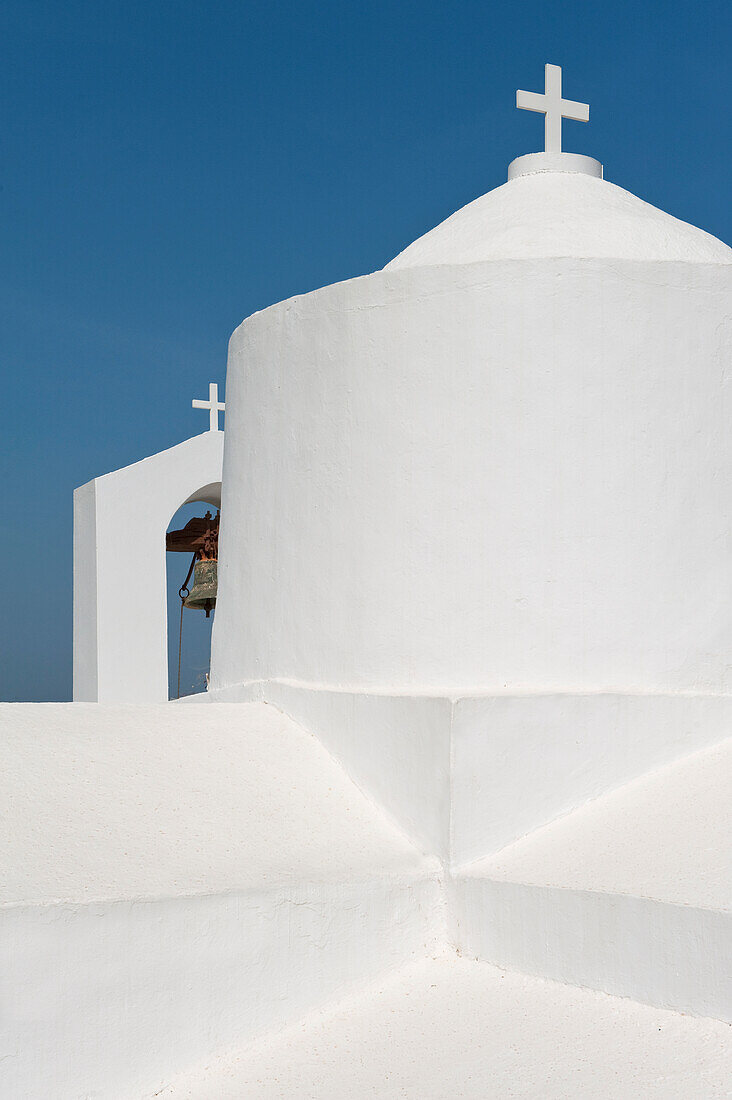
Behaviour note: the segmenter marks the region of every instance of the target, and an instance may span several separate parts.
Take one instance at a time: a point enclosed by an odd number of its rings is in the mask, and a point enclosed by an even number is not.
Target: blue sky
[[[379,268],[412,240],[473,198],[502,183],[512,157],[542,148],[542,116],[514,110],[515,88],[542,90],[545,61],[563,66],[565,96],[591,103],[591,124],[564,123],[565,148],[603,160],[607,179],[731,243],[732,5],[725,3],[489,3],[334,3],[49,3],[7,0],[0,12],[0,218],[2,277],[2,510],[6,532],[0,698],[37,700],[70,698],[72,662],[71,599],[73,487],[206,429],[206,416],[189,405],[214,380],[223,388],[228,336],[246,315],[289,296]],[[189,680],[200,674],[205,636],[199,624],[187,658]],[[134,543],[131,538],[129,584],[134,585]]]

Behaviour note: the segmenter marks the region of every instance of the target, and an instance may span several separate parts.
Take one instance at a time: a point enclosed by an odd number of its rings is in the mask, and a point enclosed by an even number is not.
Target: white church
[[[4,1100],[241,1100],[247,1098],[474,1100],[706,1100],[732,1096],[732,862],[729,843],[732,784],[732,248],[605,180],[598,160],[562,151],[562,118],[588,121],[589,106],[563,99],[560,68],[547,64],[544,93],[519,91],[516,106],[545,114],[545,150],[512,161],[506,183],[458,211],[374,273],[292,298],[248,317],[231,337],[224,401],[212,386],[209,431],[76,490],[73,704],[2,704],[3,863],[0,1094]],[[180,541],[217,580],[208,691],[168,702],[165,534],[176,511],[190,501],[221,513],[215,553],[177,531]],[[140,535],[145,614],[133,613],[119,584],[119,538],[132,521]]]

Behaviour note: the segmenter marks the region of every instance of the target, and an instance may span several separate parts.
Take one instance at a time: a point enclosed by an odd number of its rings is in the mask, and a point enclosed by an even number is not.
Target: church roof
[[[473,263],[493,260],[561,257],[732,264],[732,249],[712,235],[675,218],[613,184],[580,171],[541,171],[519,176],[465,206],[409,246],[387,265],[385,270],[424,266]]]

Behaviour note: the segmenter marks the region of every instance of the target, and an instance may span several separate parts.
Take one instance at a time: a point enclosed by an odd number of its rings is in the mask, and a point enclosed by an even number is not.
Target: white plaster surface
[[[640,778],[533,832],[495,855],[471,866],[468,873],[509,881],[572,889],[625,893],[672,903],[732,911],[732,738],[722,744],[694,754]]]
[[[729,843],[732,790],[732,741],[683,759],[592,802],[458,874],[451,887],[455,938],[465,952],[496,964],[629,997],[652,1004],[732,1021],[732,862]]]
[[[228,1045],[280,1027],[356,985],[435,949],[446,933],[438,862],[421,856],[381,812],[360,793],[320,744],[269,705],[257,703],[232,706],[111,706],[88,704],[6,704],[0,708],[3,903],[0,907],[0,969],[3,975],[3,1020],[0,1032],[0,1095],[31,1100],[134,1097],[159,1088],[176,1071]]]
[[[516,178],[471,202],[404,249],[385,269],[430,265],[463,264],[493,260],[564,257],[732,264],[732,249],[712,235],[675,218],[612,183],[584,173],[539,171]]]
[[[0,1033],[0,1095],[13,1100],[78,1100],[81,1096],[103,1100],[130,1100],[161,1088],[172,1075],[229,1045],[245,1043],[257,1034],[278,1030],[320,1004],[429,952],[443,939],[442,910],[435,880],[404,875],[358,881],[282,883],[275,887],[194,896],[113,901],[81,905],[16,906],[0,910],[0,964],[3,976],[3,1006]]]
[[[406,832],[420,849],[433,853],[449,863],[450,858],[451,768],[451,733],[452,701],[444,698],[383,696],[360,693],[323,691],[281,682],[269,682],[259,686],[264,698],[275,705],[317,736],[359,787],[378,803]]]
[[[162,702],[168,699],[167,606],[165,532],[174,514],[185,503],[200,501],[220,506],[224,433],[209,431],[132,465],[97,478],[74,491],[74,697],[76,701],[149,703]],[[135,600],[129,598],[130,567],[135,562]]]
[[[235,1100],[249,1096],[267,1100],[337,1100],[373,1097],[407,1097],[411,1100],[443,1100],[454,1097],[577,1100],[604,1097],[608,1100],[719,1100],[730,1095],[732,1055],[728,1026],[713,1020],[695,1019],[603,995],[526,977],[452,955],[419,962],[339,1004],[310,1015],[279,1035],[265,1037],[246,1049],[228,1052],[174,1081],[158,1095],[168,1100]]]
[[[525,154],[514,159],[508,166],[508,181],[523,175],[533,174],[539,172],[559,172],[582,173],[603,179],[603,165],[595,159],[586,155],[563,152],[540,152],[542,153]]]
[[[724,1017],[729,1013],[729,917],[699,905],[692,845],[719,850],[720,836],[699,826],[708,820],[697,804],[708,798],[710,818],[721,806],[718,750],[690,758],[688,779],[670,767],[671,780],[659,786],[654,776],[606,799],[616,808],[571,856],[590,868],[616,830],[628,865],[633,855],[623,819],[640,831],[649,815],[651,841],[665,829],[676,846],[689,802],[696,802],[695,831],[679,861],[682,886],[675,904],[599,890],[544,886],[504,880],[477,864],[448,884],[450,922],[446,925],[438,862],[421,856],[380,810],[362,796],[316,740],[267,703],[209,704],[201,706],[4,705],[0,710],[5,895],[0,914],[5,1010],[0,1091],[5,1096],[141,1096],[162,1088],[175,1072],[270,1031],[271,1037],[308,1011],[452,940],[467,953],[505,966],[704,1015]],[[430,707],[382,712],[383,700],[367,701],[349,736],[367,737],[369,716],[398,739],[397,719],[431,718]],[[401,1041],[409,1073],[422,1061],[408,1039]],[[706,890],[717,864],[707,855],[699,874]],[[328,1067],[349,1064],[337,1044]],[[442,1073],[452,1073],[449,1049],[441,1050]],[[330,712],[332,738],[341,709]],[[537,1072],[547,1072],[547,1063],[536,1053]],[[297,1065],[297,1042],[285,1061]],[[710,799],[704,777],[718,783]],[[669,851],[664,865],[672,874],[674,855]]]
[[[515,692],[723,693],[732,690],[732,587],[727,540],[732,496],[732,443],[726,401],[732,334],[732,267],[729,263],[537,258],[388,270],[286,301],[252,316],[235,332],[230,344],[219,579],[220,597],[212,639],[212,687],[272,678],[388,694]],[[603,188],[599,180],[567,176]],[[535,176],[505,186],[522,187]]]
[[[0,806],[3,818],[0,898],[3,905],[205,893],[257,888],[284,881],[330,881],[435,869],[353,785],[316,739],[266,703],[188,707],[168,705],[146,707],[81,704],[0,704]]]
[[[233,686],[196,697],[200,701],[266,699],[321,740],[358,786],[386,810],[419,847],[455,866],[479,860],[600,796],[658,768],[725,739],[732,730],[732,696],[573,694],[484,695],[462,698],[378,694],[328,690],[281,680]]]
[[[563,694],[526,696],[488,696],[460,699],[455,702],[452,721],[451,780],[452,861],[458,865],[483,858],[528,834],[538,838],[537,829],[622,786],[632,781],[676,760],[682,761],[695,751],[725,740],[732,732],[732,696],[674,695]],[[672,846],[663,849],[671,866],[676,857]],[[667,818],[675,812],[670,789]],[[636,813],[641,819],[646,813],[642,799]],[[649,847],[646,854],[650,865],[655,857]]]
[[[730,914],[686,904],[676,905],[627,894],[538,886],[475,875],[457,876],[451,883],[452,937],[467,955],[507,968],[629,998],[652,1005],[732,1022],[732,984],[729,963],[732,953],[732,922]]]

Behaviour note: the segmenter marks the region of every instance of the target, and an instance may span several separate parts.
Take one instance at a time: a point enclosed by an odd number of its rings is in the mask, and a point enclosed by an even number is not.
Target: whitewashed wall
[[[224,433],[209,431],[125,468],[97,478],[74,491],[74,701],[151,703],[168,699],[166,554],[165,534],[171,518],[183,504],[199,500],[219,507],[220,500]]]
[[[386,271],[292,299],[248,318],[232,337],[227,382],[227,431],[220,574],[221,600],[213,633],[212,684],[219,688],[247,680],[284,677],[307,683],[406,691],[730,691],[732,640],[729,556],[732,427],[727,396],[732,332],[732,269],[729,265],[570,259],[538,259]]]

